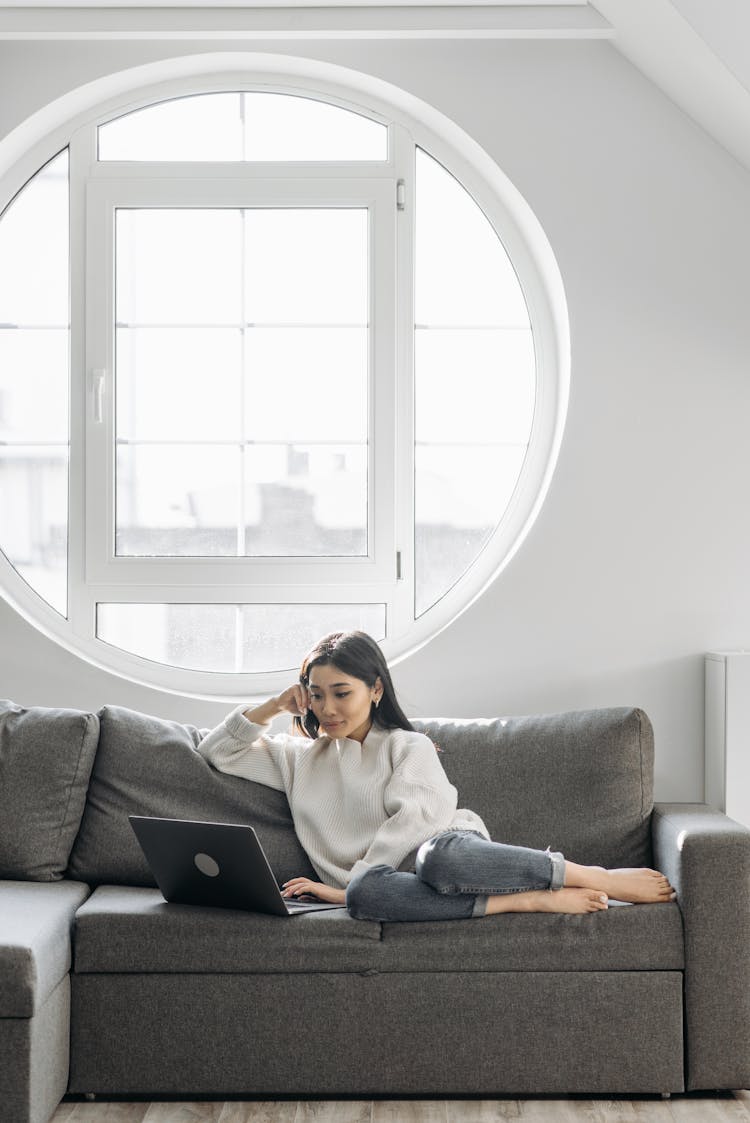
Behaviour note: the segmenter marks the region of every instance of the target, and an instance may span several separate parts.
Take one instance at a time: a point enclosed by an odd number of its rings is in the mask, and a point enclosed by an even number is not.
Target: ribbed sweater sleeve
[[[209,732],[196,746],[198,752],[219,771],[251,780],[282,791],[286,790],[288,783],[288,770],[293,768],[293,752],[289,753],[286,742],[293,738],[272,738],[267,735],[267,726],[256,725],[245,718],[243,712],[244,706],[239,706],[228,715],[221,724]]]

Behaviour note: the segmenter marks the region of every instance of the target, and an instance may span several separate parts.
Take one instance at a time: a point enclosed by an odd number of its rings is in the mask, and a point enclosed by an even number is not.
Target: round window
[[[251,84],[230,88],[202,79],[198,88],[145,92],[70,128],[69,140],[8,200],[0,220],[0,580],[15,606],[57,640],[101,666],[150,685],[210,696],[237,697],[272,688],[322,633],[359,627],[380,640],[391,660],[403,656],[448,624],[494,579],[520,543],[543,498],[560,439],[567,393],[566,340],[561,286],[541,233],[501,197],[486,171],[399,108],[310,87]]]

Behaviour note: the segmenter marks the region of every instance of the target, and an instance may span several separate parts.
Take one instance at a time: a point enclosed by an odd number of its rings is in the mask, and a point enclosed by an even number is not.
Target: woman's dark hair
[[[378,706],[372,705],[371,714],[373,724],[385,729],[399,728],[412,731],[413,727],[399,705],[385,658],[378,644],[366,633],[358,631],[332,633],[322,638],[307,655],[303,661],[299,676],[300,683],[308,690],[310,673],[314,666],[333,665],[344,673],[362,681],[371,689],[379,677],[383,687],[383,693]],[[309,708],[305,716],[294,718],[294,725],[298,731],[314,739],[319,736],[319,722]]]

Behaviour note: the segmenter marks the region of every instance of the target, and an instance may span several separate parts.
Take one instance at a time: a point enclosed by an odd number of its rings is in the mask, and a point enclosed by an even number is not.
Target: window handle
[[[95,423],[102,423],[103,419],[103,406],[105,383],[105,370],[101,368],[97,368],[92,371],[93,418]]]

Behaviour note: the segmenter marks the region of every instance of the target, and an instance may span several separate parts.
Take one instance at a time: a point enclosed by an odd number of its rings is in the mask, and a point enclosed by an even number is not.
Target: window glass
[[[491,326],[529,330],[529,321],[527,308],[515,270],[499,238],[483,212],[463,185],[438,162],[418,147],[416,151],[417,197],[416,218],[416,262],[415,318],[418,325],[461,326]]]
[[[69,321],[69,296],[68,273],[69,247],[68,218],[68,155],[66,150],[43,167],[16,196],[0,217],[0,323],[14,327],[67,328]]]
[[[272,670],[295,670],[303,655],[323,635],[334,630],[362,629],[378,640],[385,638],[385,606],[381,604],[134,604],[100,603],[97,607],[97,636],[102,640],[131,653],[156,662],[192,670],[231,673],[250,673]]]
[[[0,547],[27,583],[62,616],[67,610],[69,326],[68,157],[67,150],[40,169],[0,216],[0,529]]]
[[[238,516],[240,501],[241,461],[239,446],[205,444],[132,442],[118,445],[116,468],[116,553],[120,556],[159,557],[205,557],[236,556],[239,551]]]
[[[133,326],[150,325],[185,325],[191,327],[207,325],[239,325],[242,313],[242,212],[236,209],[165,208],[118,209],[116,215],[116,316],[118,324]]]
[[[172,326],[124,325],[117,328],[116,339],[116,411],[118,439],[130,442],[239,440],[242,431],[241,418],[242,345],[243,335],[239,325]]]
[[[388,132],[385,126],[364,116],[321,101],[303,97],[264,93],[246,93],[244,97],[245,159],[265,161],[385,161],[388,157]]]
[[[159,209],[117,209],[116,232],[116,554],[123,556],[362,556],[368,549],[368,214],[363,208]]]
[[[418,618],[455,584],[486,544],[508,506],[520,474],[531,433],[535,401],[535,356],[529,319],[521,287],[503,246],[485,215],[464,188],[436,161],[418,148],[415,291],[415,614]]]
[[[244,554],[260,557],[326,557],[363,556],[367,550],[367,450],[365,445],[307,444],[249,445],[245,454]]]
[[[244,211],[245,257],[247,263],[245,297],[245,318],[249,323],[366,326],[368,322],[368,240],[367,211],[361,208],[261,208]]]
[[[385,126],[361,114],[311,98],[276,93],[239,92],[197,95],[164,101],[119,117],[98,129],[98,154],[101,161],[255,161],[261,162],[362,161],[385,161],[388,157],[388,130]]]

